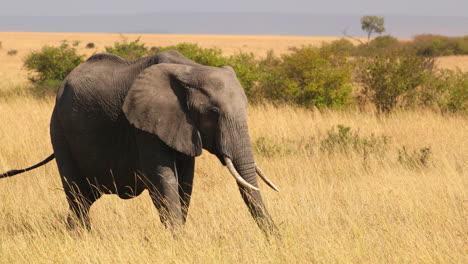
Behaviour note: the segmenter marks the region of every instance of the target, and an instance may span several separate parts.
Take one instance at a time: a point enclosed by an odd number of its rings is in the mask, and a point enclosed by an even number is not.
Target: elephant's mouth
[[[218,153],[216,154],[215,154],[223,166],[226,166],[226,163],[224,159],[225,155],[223,155]]]

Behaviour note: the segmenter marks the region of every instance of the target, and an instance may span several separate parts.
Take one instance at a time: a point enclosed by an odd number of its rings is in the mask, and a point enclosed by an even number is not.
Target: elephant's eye
[[[216,107],[212,107],[208,108],[208,110],[209,112],[218,114],[220,111],[220,109]]]

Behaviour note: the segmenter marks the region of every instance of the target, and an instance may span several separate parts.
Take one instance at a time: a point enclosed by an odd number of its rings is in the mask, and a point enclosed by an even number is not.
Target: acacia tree
[[[372,16],[365,16],[361,17],[361,29],[368,33],[368,42],[366,43],[369,43],[371,35],[374,33],[382,34],[385,30],[384,23],[384,17]]]

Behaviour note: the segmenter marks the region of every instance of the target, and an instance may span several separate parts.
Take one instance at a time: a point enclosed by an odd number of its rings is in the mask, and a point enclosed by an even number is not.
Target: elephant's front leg
[[[178,189],[178,182],[176,176],[174,167],[159,165],[156,171],[157,180],[149,189],[150,196],[154,204],[158,209],[161,221],[166,227],[172,230],[182,225],[183,219]]]
[[[187,216],[190,203],[193,185],[194,172],[195,164],[195,158],[180,153],[177,154],[177,159],[176,163],[179,186],[179,190],[180,200],[182,210],[183,218],[184,223],[185,223]]]
[[[142,179],[149,191],[152,201],[159,211],[161,222],[168,228],[172,230],[176,229],[183,224],[183,217],[180,200],[179,189],[176,165],[176,152],[163,143],[155,136],[142,132],[138,135],[137,140],[139,151],[140,166],[143,172]]]

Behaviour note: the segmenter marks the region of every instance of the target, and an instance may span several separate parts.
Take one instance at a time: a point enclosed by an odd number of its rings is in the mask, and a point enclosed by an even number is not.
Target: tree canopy
[[[373,16],[365,16],[361,17],[361,29],[368,33],[368,44],[372,34],[375,33],[382,34],[385,30],[384,23],[384,19],[383,17]]]

